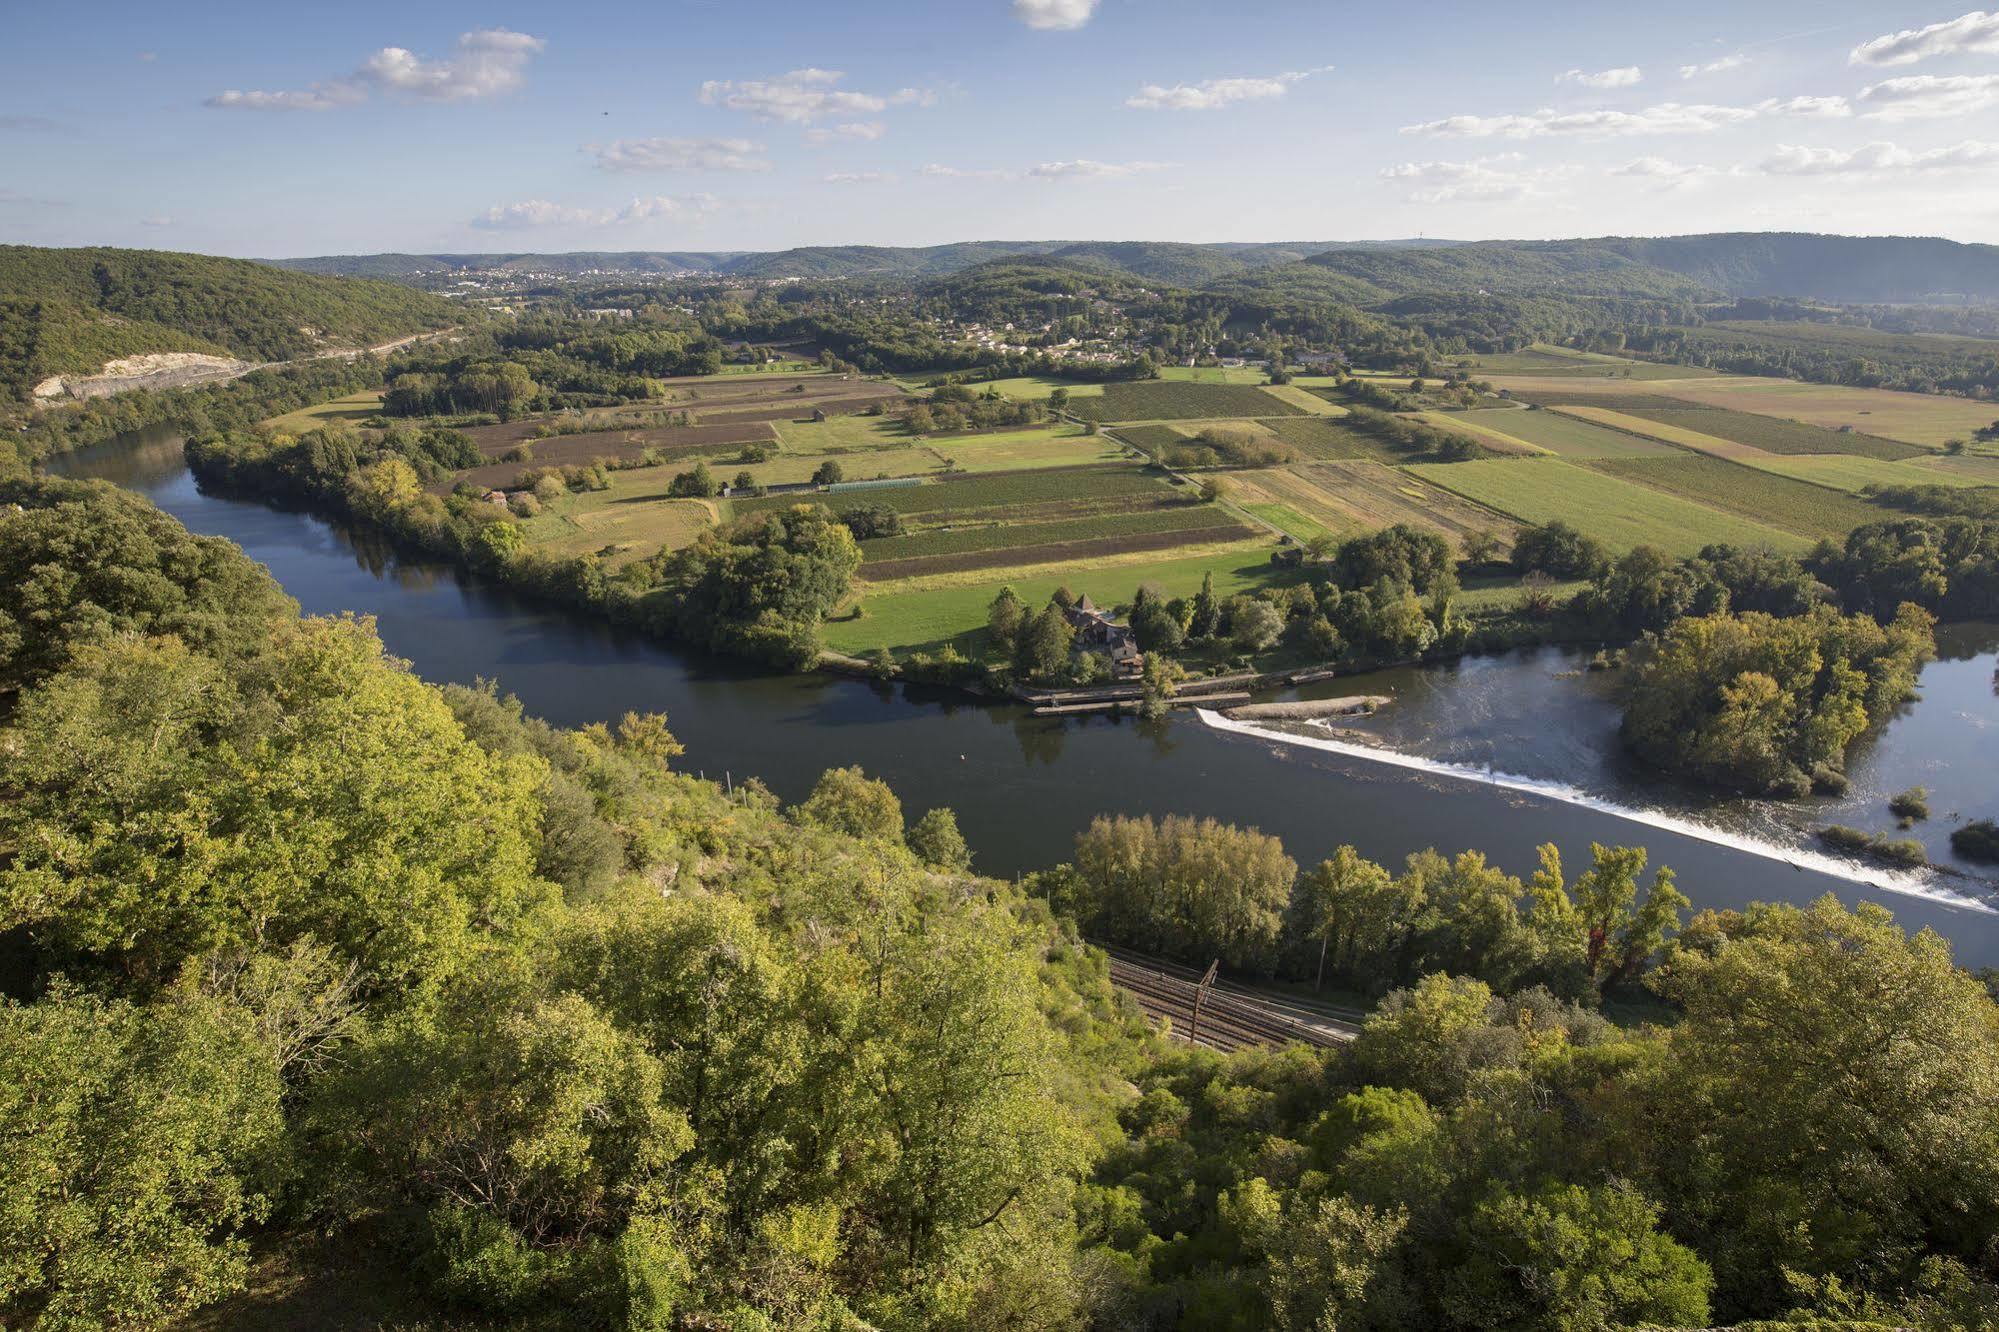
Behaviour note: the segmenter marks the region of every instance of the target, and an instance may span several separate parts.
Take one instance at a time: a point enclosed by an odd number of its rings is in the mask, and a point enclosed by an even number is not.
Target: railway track
[[[1107,948],[1112,983],[1129,993],[1150,1018],[1169,1020],[1174,1037],[1226,1052],[1259,1045],[1272,1045],[1298,1041],[1325,1047],[1343,1043],[1358,1033],[1362,1015],[1358,1011],[1298,1003],[1231,982],[1218,981],[1201,997],[1198,1018],[1193,1010],[1199,986],[1199,973],[1174,963],[1119,948]]]

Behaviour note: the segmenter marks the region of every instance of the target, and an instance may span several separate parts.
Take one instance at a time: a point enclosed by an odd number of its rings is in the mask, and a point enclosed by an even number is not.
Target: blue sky
[[[977,238],[1324,240],[1402,236],[1527,237],[1785,228],[1999,240],[1999,13],[1859,0],[1635,6],[1541,3],[1523,24],[1514,5],[1277,3],[1161,0],[881,0],[531,5],[410,3],[19,6],[9,18],[9,77],[0,88],[0,240],[38,244],[118,244],[268,257],[377,250],[761,249],[803,244],[926,244]]]

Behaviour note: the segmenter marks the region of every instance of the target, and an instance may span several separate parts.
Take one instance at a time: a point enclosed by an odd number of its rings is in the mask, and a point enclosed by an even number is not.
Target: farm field
[[[980,382],[970,385],[974,392],[981,393],[990,388],[1009,400],[1043,400],[1056,388],[1066,389],[1071,399],[1100,396],[1105,386],[1101,383],[1072,380],[1049,376],[1018,376]],[[924,377],[906,377],[899,381],[911,389],[921,389]]]
[[[1961,460],[1925,458],[1895,462],[1840,455],[1775,455],[1758,453],[1741,461],[1759,470],[1849,492],[1857,492],[1869,486],[1936,485],[1965,488],[1986,484],[1999,485],[1999,460],[1981,459]],[[1971,472],[1947,470],[1948,464],[1959,460],[1993,464],[1989,478],[1982,480]]]
[[[954,521],[985,508],[1012,507],[1014,521],[1027,521],[1040,507],[1089,501],[1106,508],[1127,507],[1126,500],[1142,504],[1174,501],[1187,492],[1137,464],[1006,472],[942,479],[924,485],[838,494],[834,508],[844,507],[846,499],[888,507],[906,516],[921,515],[926,523]],[[751,512],[800,502],[796,494],[731,502],[736,512]]]
[[[1842,432],[1790,420],[1718,407],[1685,407],[1666,409],[1634,408],[1627,414],[1778,454],[1843,454],[1892,460],[1920,456],[1925,451],[1917,446],[1855,432]]]
[[[1496,427],[1484,425],[1473,419],[1478,412],[1426,410],[1414,414],[1417,418],[1435,427],[1468,436],[1486,450],[1513,456],[1549,456],[1550,450],[1504,433]],[[1518,409],[1481,409],[1498,414],[1508,414]]]
[[[1127,601],[1140,583],[1158,583],[1171,596],[1186,596],[1198,591],[1205,573],[1213,573],[1217,594],[1224,597],[1295,579],[1296,574],[1270,566],[1271,542],[1255,539],[1165,554],[1143,552],[1021,569],[992,569],[931,575],[861,588],[864,615],[858,619],[837,617],[823,625],[824,640],[834,650],[860,656],[884,645],[898,651],[933,650],[949,642],[969,653],[977,652],[984,637],[988,605],[1001,586],[1010,586],[1030,606],[1040,606],[1061,585],[1109,605]]]
[[[1200,530],[1234,525],[1234,519],[1214,504],[1184,503],[1173,506],[1116,513],[1088,513],[1077,517],[1038,522],[1010,523],[998,512],[982,525],[956,524],[862,541],[861,546],[865,561],[897,561],[932,556],[957,555],[1086,540]]]
[[[1677,452],[1664,444],[1549,411],[1514,408],[1496,408],[1449,414],[1444,421],[1454,425],[1472,427],[1482,436],[1489,431],[1565,458],[1588,459],[1671,455]]]
[[[915,441],[898,419],[889,416],[831,415],[826,421],[782,420],[771,423],[777,438],[787,450],[822,453],[844,450],[904,447]]]
[[[1718,407],[1838,430],[1843,426],[1880,438],[1933,449],[1953,438],[1966,438],[1999,416],[1999,404],[1946,396],[1812,384],[1772,378],[1729,376],[1691,377],[1683,370],[1680,378],[1644,382],[1639,393],[1674,398],[1684,405]],[[1614,381],[1581,378],[1559,381],[1518,377],[1492,377],[1493,384],[1534,400],[1545,400],[1554,393],[1566,400],[1594,401],[1607,396],[1631,395],[1633,389]]]
[[[1942,484],[1969,485],[1999,485],[1999,457],[1988,455],[1962,455],[1953,457],[1939,456],[1914,460],[1909,465],[1922,471],[1927,478]]]
[[[382,390],[365,390],[264,420],[260,424],[264,427],[294,434],[338,424],[352,423],[381,413]]]
[[[1642,433],[1664,442],[1721,458],[1742,461],[1758,460],[1777,456],[1749,446],[1687,428],[1630,414],[1629,410],[1595,406],[1563,404],[1558,408],[1560,414],[1628,431]],[[1673,410],[1670,399],[1657,399]]]
[[[1305,415],[1307,410],[1262,388],[1249,385],[1156,381],[1106,383],[1100,395],[1072,403],[1073,414],[1098,421],[1145,421]]]
[[[1585,377],[1604,379],[1645,380],[1711,376],[1713,372],[1684,366],[1667,365],[1537,343],[1517,352],[1485,354],[1470,357],[1470,368],[1481,377],[1501,374],[1527,376]]]
[[[1304,387],[1289,384],[1265,386],[1262,391],[1292,405],[1309,414],[1345,415],[1345,407],[1327,403],[1325,399],[1311,393]]]
[[[1673,396],[1707,404],[1792,419],[1828,428],[1848,426],[1871,435],[1937,449],[1952,438],[1969,438],[1973,431],[1999,418],[1999,404],[1935,395],[1809,384],[1774,379],[1718,378],[1705,384],[1675,385]]]
[[[1075,426],[1062,426],[1014,432],[937,437],[930,440],[926,448],[964,472],[1006,471],[1114,462],[1127,456],[1114,440],[1105,435],[1091,436]]]
[[[1604,459],[1592,464],[1604,472],[1719,510],[1779,528],[1805,538],[1842,540],[1852,529],[1887,517],[1880,509],[1835,490],[1714,458],[1680,453],[1671,457]]]
[[[1308,458],[1318,460],[1356,459],[1383,462],[1400,462],[1402,455],[1384,443],[1334,419],[1319,417],[1275,418],[1264,423],[1277,438],[1296,447]]]
[[[1166,366],[1159,369],[1159,378],[1164,381],[1176,382],[1248,385],[1263,385],[1268,377],[1267,372],[1260,368],[1246,366],[1232,367],[1216,366],[1208,367]]]
[[[609,490],[568,494],[548,505],[541,514],[523,523],[522,529],[532,545],[552,555],[566,558],[599,553],[608,567],[614,568],[664,549],[677,549],[694,541],[719,516],[712,502],[668,497],[666,489],[678,467],[666,466],[614,472]]]
[[[1561,518],[1621,551],[1648,544],[1674,556],[1695,554],[1705,545],[1720,542],[1790,551],[1806,549],[1812,543],[1794,533],[1702,505],[1586,466],[1548,458],[1411,465],[1406,471],[1478,503],[1536,525]]]
[[[1246,505],[1279,506],[1306,520],[1306,524],[1339,538],[1398,523],[1406,523],[1439,533],[1456,543],[1472,531],[1493,531],[1507,539],[1516,525],[1504,516],[1484,509],[1394,466],[1350,459],[1232,474],[1232,501]],[[1296,531],[1278,522],[1295,536],[1310,537],[1311,531]]]

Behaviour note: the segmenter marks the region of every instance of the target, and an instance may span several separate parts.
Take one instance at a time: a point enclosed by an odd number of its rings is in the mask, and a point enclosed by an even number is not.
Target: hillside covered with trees
[[[1635,848],[1603,848],[1573,877],[1551,847],[1525,882],[1470,854],[1420,853],[1400,873],[1344,850],[1308,868],[1253,828],[1105,818],[1079,839],[1073,863],[1013,884],[977,876],[948,810],[911,818],[885,785],[841,768],[788,808],[753,781],[725,790],[682,773],[667,717],[557,731],[488,687],[432,687],[387,656],[366,620],[303,617],[259,566],[107,484],[38,479],[0,457],[0,690],[0,1193],[0,1322],[29,1329],[178,1326],[269,1327],[327,1318],[408,1327],[944,1329],[1690,1328],[1772,1318],[1851,1328],[1991,1326],[1999,1306],[1999,1006],[1932,933],[1909,937],[1881,908],[1820,903],[1715,913]],[[1075,922],[1154,947],[1347,983],[1380,1000],[1351,1045],[1215,1052],[1166,1044],[1115,991]],[[1614,1024],[1597,1005],[1610,997],[1655,1019]]]
[[[199,352],[260,362],[292,359],[331,349],[365,347],[421,331],[444,328],[476,316],[465,307],[394,283],[324,277],[282,271],[254,262],[189,254],[104,248],[64,249],[0,246],[0,390],[23,399],[39,381],[53,375],[96,373],[107,360],[156,352]]]

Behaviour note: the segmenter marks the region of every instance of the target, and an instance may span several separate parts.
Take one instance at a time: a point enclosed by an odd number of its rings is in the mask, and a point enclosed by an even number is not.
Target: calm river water
[[[892,784],[913,818],[931,805],[952,806],[984,872],[1010,875],[1065,859],[1075,834],[1098,812],[1193,813],[1264,828],[1307,864],[1344,842],[1391,866],[1412,850],[1477,848],[1518,874],[1533,869],[1537,844],[1555,841],[1572,869],[1587,865],[1590,842],[1646,845],[1654,863],[1670,865],[1697,907],[1837,896],[1882,902],[1908,927],[1932,926],[1952,939],[1962,964],[1999,966],[1999,896],[1985,881],[1882,873],[1815,855],[1802,829],[1828,820],[1888,831],[1887,794],[1927,784],[1937,818],[1913,831],[1944,861],[1954,817],[1999,817],[1999,626],[1952,627],[1922,681],[1922,697],[1855,754],[1848,797],[1790,805],[1721,800],[1675,789],[1623,762],[1615,743],[1614,680],[1577,673],[1574,654],[1546,649],[1340,681],[1316,693],[1392,693],[1398,702],[1369,725],[1394,752],[1387,757],[1304,727],[1293,736],[1223,730],[1185,714],[1157,727],[1110,719],[1043,719],[951,695],[831,678],[757,676],[522,599],[438,565],[397,558],[379,543],[322,519],[199,493],[173,436],[153,433],[64,458],[59,471],[108,479],[142,492],[196,532],[227,537],[267,567],[308,612],[372,614],[385,644],[431,681],[495,679],[533,712],[563,726],[616,718],[627,710],[665,711],[688,751],[681,765],[713,777],[758,775],[788,801],[801,797],[824,768],[856,763]]]

